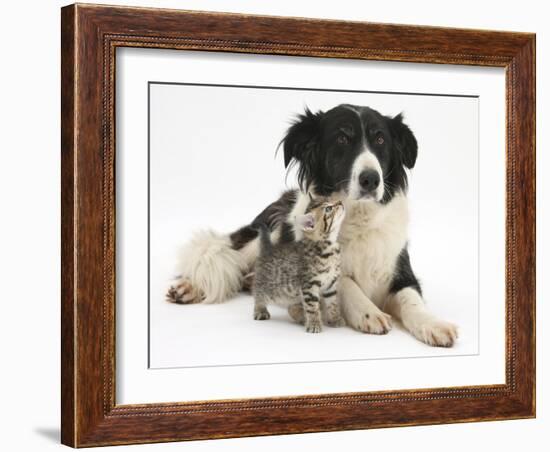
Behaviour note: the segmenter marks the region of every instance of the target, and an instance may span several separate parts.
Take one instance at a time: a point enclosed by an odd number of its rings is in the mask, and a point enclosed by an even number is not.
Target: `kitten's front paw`
[[[176,284],[170,287],[166,295],[166,301],[173,303],[180,304],[189,304],[200,303],[204,298],[202,292],[197,289],[186,279],[182,279]]]
[[[308,325],[306,325],[306,332],[311,333],[319,333],[322,331],[322,327],[320,323],[315,322]]]
[[[392,328],[392,323],[391,316],[376,308],[377,309],[370,309],[366,312],[359,313],[355,313],[353,321],[348,320],[348,324],[353,328],[365,333],[382,335],[388,333]]]
[[[263,310],[261,311],[255,311],[254,314],[254,319],[257,320],[269,320],[270,318],[270,314],[267,310]]]
[[[435,318],[431,318],[423,322],[417,327],[412,332],[415,337],[421,341],[431,346],[442,347],[452,347],[458,338],[458,327],[452,323]]]

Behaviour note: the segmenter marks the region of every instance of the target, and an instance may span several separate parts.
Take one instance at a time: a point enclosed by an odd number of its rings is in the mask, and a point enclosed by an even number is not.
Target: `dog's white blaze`
[[[376,201],[380,201],[384,195],[383,172],[378,159],[370,149],[365,139],[366,132],[364,128],[360,113],[357,109],[352,106],[348,105],[344,107],[354,112],[360,118],[362,143],[363,150],[354,162],[351,173],[350,181],[348,185],[348,191],[350,199],[359,199],[361,196],[361,188],[359,182],[359,176],[362,171],[370,169],[377,171],[380,179],[380,183],[375,194]]]
[[[379,174],[380,182],[376,190],[375,197],[376,201],[380,201],[382,198],[384,193],[383,172],[378,159],[371,151],[365,143],[363,152],[357,157],[352,167],[351,176],[348,189],[350,199],[359,199],[361,196],[361,187],[359,183],[359,175],[364,171],[369,169],[374,170]]]

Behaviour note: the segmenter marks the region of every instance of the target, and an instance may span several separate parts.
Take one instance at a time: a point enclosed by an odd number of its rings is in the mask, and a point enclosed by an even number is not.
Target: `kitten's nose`
[[[372,169],[368,169],[362,171],[359,175],[359,184],[365,193],[371,192],[377,189],[380,183],[380,176],[377,170]]]

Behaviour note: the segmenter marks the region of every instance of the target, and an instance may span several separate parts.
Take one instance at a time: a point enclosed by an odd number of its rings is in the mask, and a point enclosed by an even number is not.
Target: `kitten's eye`
[[[376,143],[376,144],[380,145],[384,144],[385,141],[383,135],[382,136],[381,134],[377,136],[375,141]]]
[[[337,137],[337,143],[340,145],[346,145],[350,143],[349,137],[347,135],[343,134],[339,134]]]
[[[326,208],[325,206],[325,211],[326,213],[330,213],[332,210],[333,209],[332,206],[327,206]]]

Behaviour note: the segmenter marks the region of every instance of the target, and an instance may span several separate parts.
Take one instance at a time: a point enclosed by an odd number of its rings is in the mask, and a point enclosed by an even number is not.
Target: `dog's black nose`
[[[361,172],[359,176],[359,183],[361,187],[365,192],[369,192],[373,191],[377,189],[380,183],[380,176],[377,170],[372,169],[368,169]]]

